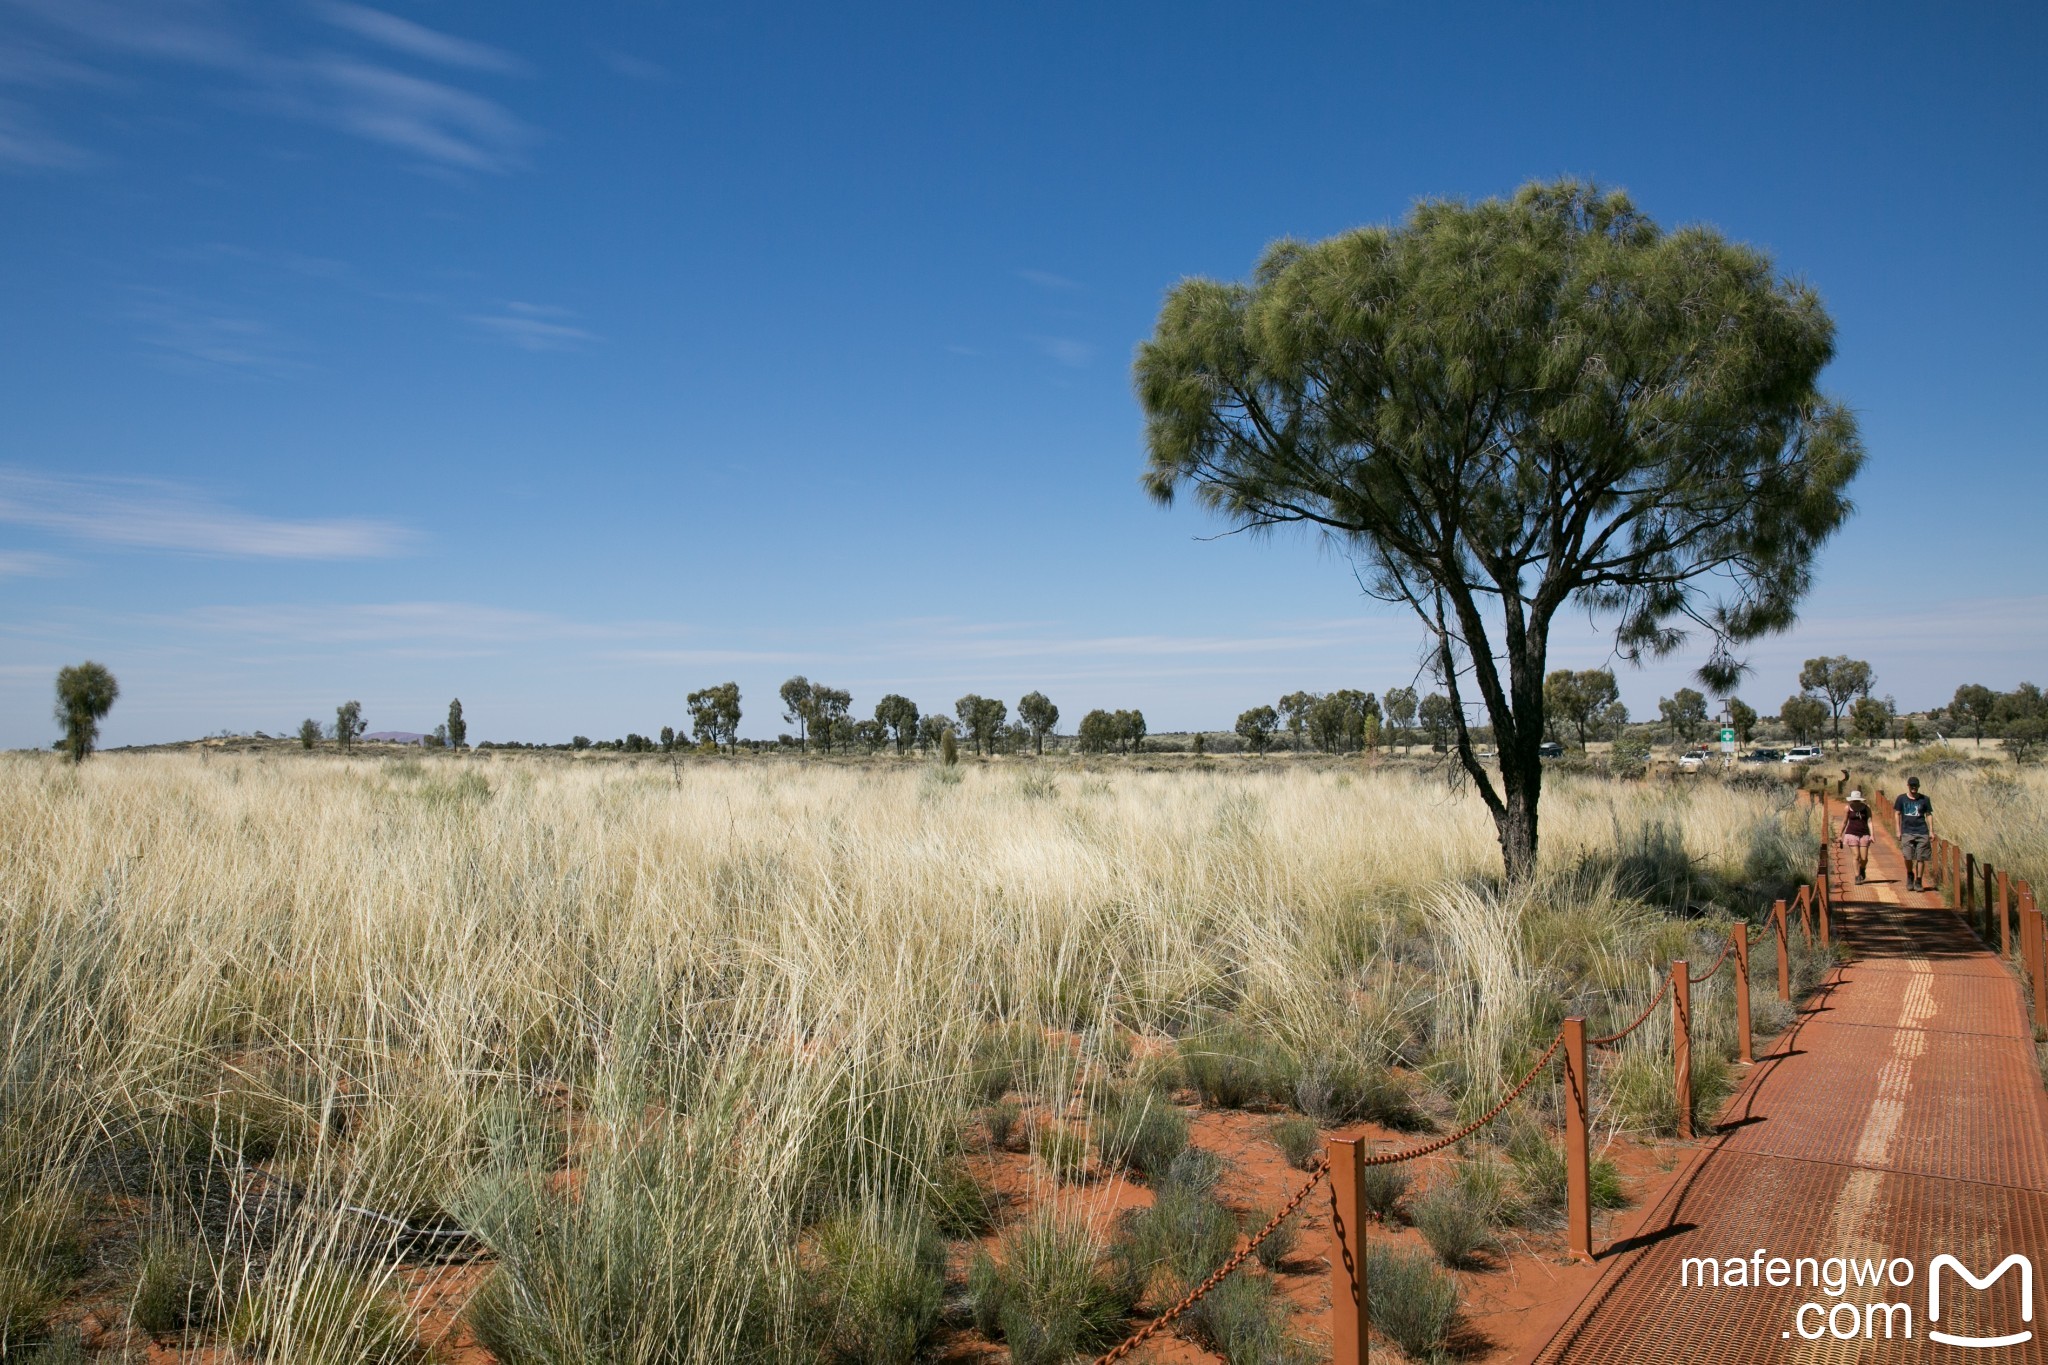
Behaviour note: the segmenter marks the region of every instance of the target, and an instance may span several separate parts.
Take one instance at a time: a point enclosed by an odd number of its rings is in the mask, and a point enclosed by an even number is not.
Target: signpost
[[[1735,730],[1730,726],[1724,725],[1719,732],[1720,747],[1724,760],[1724,767],[1732,762],[1736,747],[1736,737]]]

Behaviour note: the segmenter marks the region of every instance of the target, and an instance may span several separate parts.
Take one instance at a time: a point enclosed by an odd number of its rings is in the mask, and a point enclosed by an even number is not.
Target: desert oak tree
[[[1664,231],[1619,194],[1568,181],[1527,186],[1510,199],[1420,203],[1402,226],[1362,228],[1315,244],[1285,240],[1268,249],[1248,284],[1189,279],[1172,289],[1134,366],[1147,421],[1147,490],[1164,502],[1186,487],[1242,530],[1301,523],[1325,532],[1360,560],[1371,591],[1418,614],[1453,711],[1456,754],[1493,816],[1508,876],[1526,877],[1537,853],[1546,655],[1555,614],[1571,605],[1615,617],[1617,654],[1631,661],[1674,653],[1696,627],[1713,641],[1701,677],[1725,691],[1742,669],[1732,649],[1792,622],[1817,550],[1849,513],[1845,492],[1863,457],[1853,417],[1816,387],[1834,348],[1834,326],[1812,288],[1778,276],[1766,255],[1703,226]],[[1461,697],[1467,679],[1485,706],[1499,753],[1496,771],[1481,766]]]
[[[119,694],[117,681],[108,669],[98,662],[87,661],[80,664],[64,667],[57,673],[55,719],[64,731],[60,746],[74,764],[83,762],[96,744],[100,722],[110,711]]]

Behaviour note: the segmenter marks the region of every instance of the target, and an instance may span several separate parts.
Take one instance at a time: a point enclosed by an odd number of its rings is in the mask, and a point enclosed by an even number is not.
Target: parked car
[[[1782,762],[1785,756],[1782,750],[1774,748],[1755,748],[1741,756],[1737,762],[1749,764],[1770,764]]]
[[[1565,749],[1562,744],[1552,741],[1547,741],[1539,745],[1538,754],[1540,759],[1556,759],[1564,757]]]
[[[1824,756],[1823,751],[1817,746],[1797,746],[1787,750],[1780,762],[1788,765],[1820,763]]]
[[[1695,748],[1685,752],[1678,761],[1679,769],[1684,772],[1697,772],[1706,767],[1710,759],[1709,752],[1703,748]]]

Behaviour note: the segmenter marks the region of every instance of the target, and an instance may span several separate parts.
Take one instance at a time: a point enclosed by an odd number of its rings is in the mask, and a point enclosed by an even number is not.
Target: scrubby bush
[[[291,1260],[273,1263],[265,1277],[242,1295],[229,1324],[229,1338],[240,1353],[258,1365],[421,1365],[428,1355],[416,1336],[409,1316],[391,1293],[352,1268],[335,1262]]]
[[[1456,1282],[1433,1266],[1425,1255],[1397,1250],[1380,1243],[1368,1243],[1366,1283],[1368,1315],[1373,1327],[1396,1343],[1411,1360],[1434,1365],[1449,1358],[1451,1338],[1458,1321],[1459,1293]]]
[[[1286,1331],[1287,1310],[1273,1295],[1270,1281],[1240,1272],[1228,1276],[1192,1308],[1185,1319],[1190,1336],[1231,1365],[1306,1365],[1315,1357]]]
[[[1323,1154],[1323,1142],[1320,1131],[1312,1120],[1299,1116],[1290,1116],[1277,1121],[1270,1130],[1271,1139],[1296,1169],[1308,1170]]]
[[[36,1340],[44,1331],[67,1284],[79,1267],[78,1219],[71,1199],[52,1193],[33,1193],[12,1198],[0,1194],[0,1355],[13,1346]]]
[[[940,1231],[950,1237],[974,1236],[985,1232],[996,1223],[1001,1211],[1001,1197],[994,1189],[977,1177],[964,1160],[956,1156],[947,1159],[940,1164],[925,1191],[925,1202]]]
[[[1453,1181],[1439,1181],[1411,1205],[1411,1220],[1443,1264],[1454,1269],[1470,1269],[1483,1264],[1483,1254],[1496,1248],[1496,1237],[1488,1208]]]
[[[1527,1217],[1548,1222],[1560,1217],[1568,1199],[1568,1167],[1564,1150],[1537,1125],[1518,1126],[1509,1141],[1508,1154],[1514,1168],[1519,1204]],[[1593,1209],[1621,1208],[1627,1203],[1616,1166],[1608,1157],[1589,1157],[1588,1178],[1589,1202]]]
[[[151,1230],[143,1241],[137,1269],[137,1283],[130,1306],[130,1320],[151,1335],[164,1335],[210,1322],[219,1308],[215,1271],[202,1241],[165,1225]]]
[[[1016,1365],[1064,1365],[1074,1353],[1106,1347],[1118,1339],[1133,1302],[1126,1283],[1084,1221],[1047,1208],[1012,1230],[1003,1240],[999,1259],[979,1255],[970,1270],[968,1289],[972,1315],[983,1334],[1003,1341]]]
[[[943,1247],[924,1209],[867,1206],[858,1213],[828,1221],[818,1232],[817,1249],[821,1265],[820,1294],[830,1325],[826,1335],[832,1356],[851,1365],[892,1365],[917,1358],[938,1325],[944,1292],[945,1260]]]
[[[1363,1061],[1352,1054],[1340,1053],[1316,1057],[1300,1068],[1292,1097],[1303,1112],[1327,1127],[1365,1120],[1400,1130],[1415,1130],[1427,1124],[1408,1082],[1387,1066]]]
[[[1300,1070],[1292,1057],[1269,1037],[1230,1020],[1214,1023],[1180,1040],[1179,1055],[1183,1082],[1200,1093],[1204,1102],[1218,1108],[1243,1108],[1263,1102],[1291,1100]]]
[[[1033,1153],[1051,1174],[1061,1183],[1075,1183],[1086,1178],[1088,1158],[1088,1142],[1080,1133],[1063,1124],[1045,1123],[1034,1129],[1031,1140]]]
[[[1301,1215],[1298,1209],[1273,1229],[1254,1251],[1255,1258],[1269,1270],[1276,1270],[1293,1254],[1299,1243]],[[1245,1229],[1254,1234],[1270,1220],[1270,1215],[1256,1219],[1255,1225]]]
[[[989,1107],[984,1114],[984,1124],[991,1146],[1009,1150],[1017,1136],[1022,1116],[1021,1108],[1015,1101],[1003,1100]]]
[[[1407,1169],[1398,1163],[1366,1167],[1361,1180],[1361,1195],[1369,1210],[1383,1222],[1391,1224],[1397,1216],[1412,1179]]]
[[[1123,1087],[1110,1090],[1094,1116],[1092,1133],[1098,1155],[1105,1167],[1124,1167],[1151,1181],[1164,1175],[1171,1163],[1188,1146],[1188,1118],[1162,1094],[1144,1087]]]

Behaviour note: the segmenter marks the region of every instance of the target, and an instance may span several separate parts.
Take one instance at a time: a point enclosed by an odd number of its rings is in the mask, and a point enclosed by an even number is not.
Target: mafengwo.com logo
[[[1817,1296],[1796,1306],[1781,1337],[1808,1340],[1899,1340],[1919,1337],[1955,1347],[1990,1349],[2020,1345],[2033,1340],[2034,1266],[2025,1255],[2012,1252],[1981,1275],[1958,1257],[1943,1252],[1928,1262],[1923,1275],[1908,1258],[1781,1257],[1759,1248],[1749,1258],[1685,1258],[1681,1263],[1681,1286],[1694,1289],[1812,1289]],[[2001,1296],[1997,1313],[1959,1310],[1963,1288],[1986,1294],[2016,1271],[2017,1295]],[[1969,1331],[1960,1330],[1961,1319],[1970,1323]],[[1987,1324],[1986,1316],[2002,1319]]]

